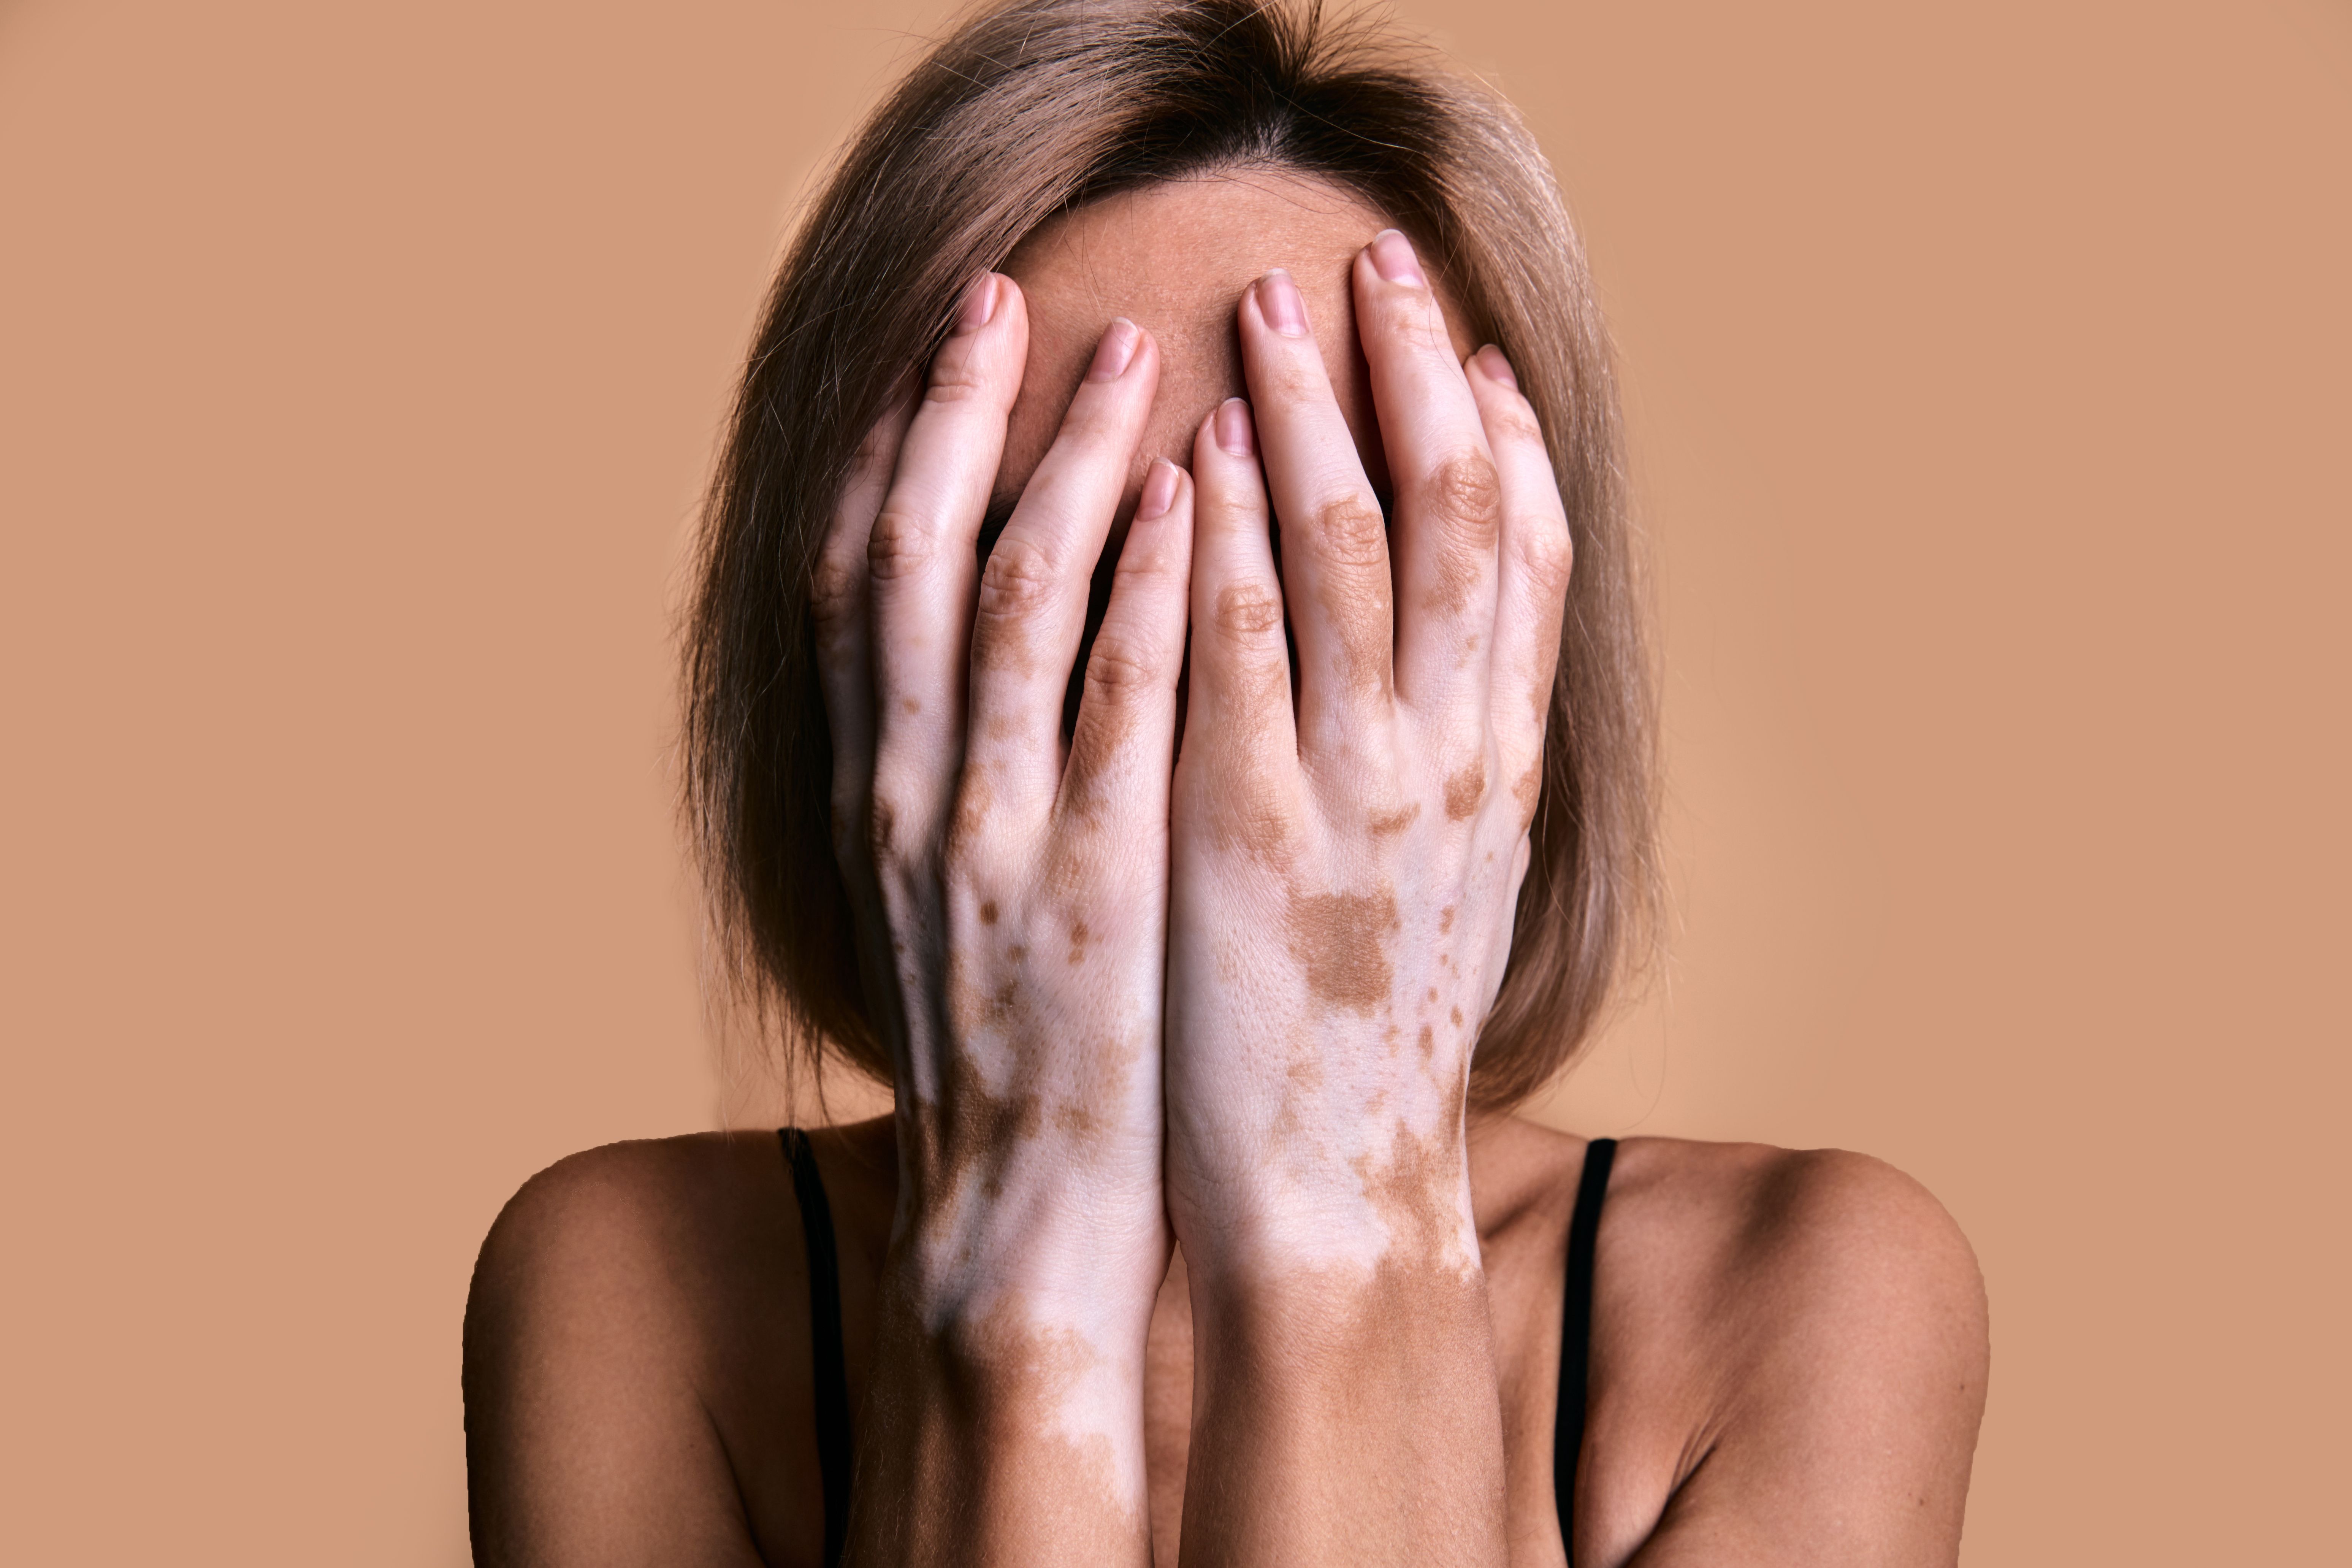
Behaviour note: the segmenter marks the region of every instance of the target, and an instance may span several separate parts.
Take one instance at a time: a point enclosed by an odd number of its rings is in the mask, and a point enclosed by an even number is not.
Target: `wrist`
[[[1457,1145],[1423,1149],[1400,1135],[1391,1158],[1299,1161],[1279,1156],[1261,1162],[1242,1179],[1183,1180],[1171,1172],[1171,1215],[1196,1289],[1229,1294],[1313,1292],[1348,1278],[1472,1278],[1484,1272],[1465,1163]]]

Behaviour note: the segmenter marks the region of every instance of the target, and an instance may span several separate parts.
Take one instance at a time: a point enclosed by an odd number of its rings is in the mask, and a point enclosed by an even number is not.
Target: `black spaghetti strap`
[[[1574,1489],[1586,1424],[1595,1251],[1599,1221],[1616,1149],[1614,1139],[1594,1139],[1589,1142],[1569,1233],[1559,1387],[1556,1415],[1554,1461],[1556,1504],[1564,1547],[1573,1562]]]
[[[854,1451],[846,1386],[837,1253],[830,1207],[808,1137],[797,1127],[779,1130],[802,1217],[806,1253],[813,1356],[815,1426],[824,1503],[824,1565],[837,1568],[844,1554]]]

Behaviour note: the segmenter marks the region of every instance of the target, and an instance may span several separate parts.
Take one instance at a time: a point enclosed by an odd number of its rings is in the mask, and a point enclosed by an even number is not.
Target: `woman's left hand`
[[[1570,553],[1567,520],[1533,412],[1494,348],[1461,363],[1409,242],[1391,230],[1356,258],[1353,295],[1396,503],[1386,520],[1334,396],[1299,293],[1286,274],[1269,274],[1243,297],[1239,329],[1255,410],[1234,399],[1198,434],[1189,711],[1174,785],[1167,1011],[1168,1199],[1192,1285],[1200,1362],[1187,1553],[1200,1536],[1211,1560],[1501,1561],[1501,1424],[1465,1151],[1466,1089],[1473,1046],[1502,977],[1528,844]],[[1247,1464],[1250,1486],[1222,1489],[1202,1470]],[[1285,625],[1297,643],[1295,710]],[[1282,561],[1269,545],[1268,489]]]

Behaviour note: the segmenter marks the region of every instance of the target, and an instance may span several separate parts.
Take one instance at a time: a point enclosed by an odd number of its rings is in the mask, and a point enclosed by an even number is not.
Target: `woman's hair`
[[[804,214],[767,302],[707,504],[685,649],[685,798],[730,990],[809,1067],[826,1048],[884,1083],[892,1070],[860,991],[849,900],[832,848],[832,749],[821,696],[810,596],[818,548],[856,449],[902,376],[934,353],[965,287],[1045,221],[1103,196],[1187,175],[1254,168],[1322,178],[1358,195],[1412,237],[1479,340],[1501,346],[1540,420],[1573,533],[1574,565],[1549,714],[1543,778],[1507,973],[1474,1058],[1470,1097],[1480,1110],[1517,1104],[1563,1068],[1595,1022],[1612,982],[1653,931],[1654,721],[1642,585],[1624,505],[1618,411],[1607,343],[1580,247],[1544,157],[1507,104],[1360,18],[1332,20],[1311,0],[1013,0],[978,11],[927,55],[862,127]]]

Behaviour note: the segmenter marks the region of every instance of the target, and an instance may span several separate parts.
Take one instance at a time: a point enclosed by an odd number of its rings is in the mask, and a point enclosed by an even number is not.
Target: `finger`
[[[1156,840],[1164,854],[1164,837],[1147,829],[1165,826],[1173,749],[1177,680],[1183,660],[1193,522],[1193,484],[1182,470],[1160,458],[1147,477],[1115,572],[1108,604],[1093,642],[1060,798],[1064,810],[1088,821],[1135,824],[1139,846]]]
[[[953,331],[936,356],[902,445],[895,474],[874,523],[868,551],[870,632],[877,721],[873,828],[877,843],[928,841],[947,805],[962,750],[965,660],[977,569],[976,541],[1003,450],[1006,421],[1024,368],[1027,335],[1024,300],[1012,279],[988,273],[968,291]]]
[[[1401,703],[1445,719],[1468,738],[1483,734],[1490,650],[1485,644],[1494,616],[1500,487],[1477,405],[1447,331],[1442,309],[1406,237],[1391,228],[1377,237],[1354,260],[1353,281],[1358,324],[1393,489],[1389,542],[1396,564],[1396,685]]]
[[[1510,781],[1523,824],[1532,820],[1539,788],[1545,727],[1551,707],[1573,552],[1570,531],[1541,431],[1501,352],[1489,344],[1471,358],[1468,377],[1496,461],[1501,493],[1496,606],[1494,619],[1490,721],[1503,767],[1502,777]]]
[[[982,571],[971,636],[969,761],[986,782],[992,801],[1044,820],[1062,779],[1061,721],[1071,673],[1085,627],[1090,583],[1122,497],[1157,386],[1159,356],[1150,335],[1122,317],[1109,324],[1066,415],[1058,436],[1034,471]]]
[[[1391,582],[1384,519],[1333,394],[1302,298],[1287,274],[1276,269],[1245,290],[1239,313],[1244,362],[1276,516],[1280,521],[1286,603],[1299,658],[1298,729],[1305,754],[1333,756],[1352,752],[1388,720],[1392,682]]]
[[[881,506],[916,403],[911,384],[890,405],[862,442],[820,550],[811,594],[822,689],[833,752],[833,804],[835,853],[846,871],[864,859],[866,810],[871,789],[875,739],[875,709],[868,597],[868,547],[874,522]]]
[[[1194,440],[1194,537],[1191,581],[1192,642],[1177,819],[1205,833],[1210,843],[1273,865],[1286,859],[1294,839],[1298,773],[1282,590],[1268,539],[1269,517],[1249,405],[1233,398],[1205,419]]]

